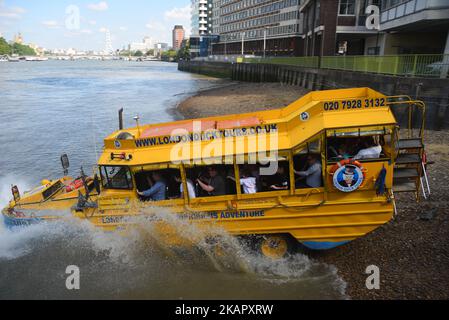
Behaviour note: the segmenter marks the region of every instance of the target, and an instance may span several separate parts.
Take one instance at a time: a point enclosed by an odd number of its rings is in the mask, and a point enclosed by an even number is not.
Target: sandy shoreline
[[[403,194],[398,197],[398,216],[391,222],[365,237],[333,250],[322,252],[306,252],[309,256],[318,261],[336,266],[340,276],[348,283],[347,294],[353,299],[449,299],[449,274],[447,270],[449,262],[449,182],[449,131],[426,132],[426,144],[429,160],[437,162],[428,169],[433,192],[431,201],[417,204],[411,196]],[[276,84],[237,83],[202,91],[179,104],[177,111],[186,118],[194,118],[256,111],[282,107],[296,100],[307,92],[304,88]],[[365,270],[370,265],[379,266],[381,274],[381,290],[367,291],[365,284],[366,277]],[[431,212],[434,216],[429,222],[419,219],[420,213]]]

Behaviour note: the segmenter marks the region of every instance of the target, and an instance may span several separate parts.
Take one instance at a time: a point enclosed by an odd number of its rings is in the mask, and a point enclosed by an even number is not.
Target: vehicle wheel
[[[262,256],[275,260],[281,259],[286,257],[292,250],[292,245],[291,240],[288,236],[280,235],[265,235],[258,241],[257,250]]]

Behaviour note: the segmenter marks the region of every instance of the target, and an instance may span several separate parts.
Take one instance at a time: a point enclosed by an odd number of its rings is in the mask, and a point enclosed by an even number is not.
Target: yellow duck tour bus
[[[363,236],[391,220],[395,212],[395,192],[413,192],[417,200],[430,195],[424,161],[425,155],[423,142],[425,107],[423,103],[404,96],[389,97],[367,88],[337,90],[311,92],[283,109],[141,126],[136,117],[137,127],[115,132],[104,140],[104,150],[98,162],[98,175],[91,179],[92,195],[79,192],[78,201],[71,209],[74,215],[108,231],[120,230],[135,222],[131,218],[163,210],[200,228],[212,225],[240,238],[252,240],[252,246],[267,257],[283,257],[297,241],[308,248],[320,250],[333,248]],[[402,132],[392,111],[393,107],[408,108],[408,128]],[[161,222],[160,232],[168,238],[175,237],[177,231]],[[11,203],[5,214],[14,211],[14,207],[23,207],[20,201]],[[160,208],[151,211],[136,208]],[[420,124],[416,130],[416,119]]]

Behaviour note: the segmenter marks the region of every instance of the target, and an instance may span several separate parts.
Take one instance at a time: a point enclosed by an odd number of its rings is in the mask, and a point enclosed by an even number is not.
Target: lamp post
[[[225,39],[224,46],[224,50],[225,60],[227,57],[227,38],[225,35],[224,39]]]
[[[243,32],[241,33],[242,39],[242,43],[241,54],[243,58],[244,55],[244,42],[245,32]]]
[[[264,32],[264,38],[263,53],[263,57],[265,60],[266,56],[266,47],[267,35],[268,27],[265,27]]]

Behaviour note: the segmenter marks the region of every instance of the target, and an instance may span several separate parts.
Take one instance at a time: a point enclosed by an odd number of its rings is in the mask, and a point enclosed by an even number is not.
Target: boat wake
[[[272,261],[250,252],[245,245],[219,228],[200,229],[187,221],[179,219],[172,214],[159,208],[146,208],[146,212],[158,219],[141,217],[135,220],[136,226],[119,233],[107,233],[92,226],[89,222],[72,219],[44,223],[17,230],[0,232],[0,279],[0,299],[31,299],[36,298],[57,299],[221,299],[345,299],[345,284],[338,276],[334,267],[318,263],[299,253],[278,261]],[[65,288],[66,269],[71,264],[80,268],[81,290],[71,292]],[[182,245],[175,247],[167,244],[167,239],[157,231],[161,221],[177,232]],[[209,241],[207,235],[214,235],[215,242]]]

